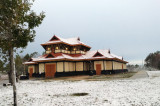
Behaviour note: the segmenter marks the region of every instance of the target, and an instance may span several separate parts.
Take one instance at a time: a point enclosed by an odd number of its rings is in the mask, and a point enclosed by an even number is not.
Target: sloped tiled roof
[[[73,46],[77,45],[81,45],[85,46],[89,48],[91,48],[91,47],[87,45],[80,41],[79,37],[74,38],[70,38],[66,39],[59,37],[55,35],[51,38],[52,39],[47,42],[40,45],[44,46],[42,45],[45,45],[55,44],[62,43],[67,44]],[[52,38],[57,38],[55,40]]]
[[[65,60],[77,61],[88,60],[104,59],[113,60],[121,61],[122,62],[126,63],[128,62],[124,61],[122,57],[112,54],[111,54],[109,50],[96,50],[94,51],[89,51],[85,53],[87,54],[83,55],[78,55],[76,56],[68,54],[58,53],[56,54],[52,53],[38,57],[39,58],[32,58],[32,62],[41,62],[50,61]],[[97,56],[95,57],[93,56],[97,53],[103,54],[101,56]],[[46,56],[51,55],[54,57],[52,57],[50,56],[49,58]],[[26,62],[25,64],[30,64]]]

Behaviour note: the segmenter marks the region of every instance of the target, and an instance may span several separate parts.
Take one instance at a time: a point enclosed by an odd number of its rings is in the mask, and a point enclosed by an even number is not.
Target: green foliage
[[[44,18],[45,17],[44,12],[42,12],[38,15],[33,11],[31,10],[31,6],[32,6],[34,1],[32,0],[0,0],[0,55],[1,53],[0,58],[3,58],[5,64],[7,64],[4,70],[9,71],[11,71],[11,59],[14,57],[10,57],[11,52],[9,51],[12,49],[14,49],[14,53],[15,52],[17,48],[23,48],[27,46],[28,42],[33,42],[36,34],[34,28],[39,26]],[[22,68],[22,62],[25,60],[22,60],[21,56],[17,55],[15,59],[16,63],[16,68],[17,70],[21,70]],[[26,59],[25,61],[32,57],[28,53],[28,58],[27,56],[25,57]]]
[[[34,52],[30,54],[26,54],[25,56],[21,56],[17,54],[15,60],[15,64],[16,70],[18,74],[19,75],[23,74],[21,73],[25,74],[27,70],[27,66],[23,65],[23,63],[34,57],[36,57],[38,54],[38,52]]]
[[[15,52],[17,48],[23,48],[27,46],[28,42],[34,42],[35,32],[34,28],[39,26],[45,16],[43,12],[38,15],[36,15],[36,13],[31,10],[31,8],[33,1],[29,0],[0,0],[0,50],[1,54],[5,55],[7,56],[3,56],[4,58],[9,60],[10,71],[9,74],[9,81],[13,86],[14,104],[14,106],[17,106],[17,99],[16,88],[15,79],[16,79],[14,63],[14,52]],[[17,58],[17,62],[20,63],[19,57],[15,57]],[[17,66],[18,68],[21,66]],[[8,57],[10,58],[5,58]]]
[[[22,57],[20,55],[16,55],[15,62],[15,67],[18,75],[20,75],[23,71],[24,68],[23,61]]]
[[[160,51],[156,51],[158,52],[151,53],[146,57],[145,61],[145,65],[146,67],[150,67],[158,69],[160,69]]]
[[[30,54],[26,54],[23,58],[24,61],[28,61],[30,59],[34,57],[37,57],[38,53],[39,52],[34,52]]]
[[[0,48],[1,48],[0,52],[3,52],[3,54],[7,54],[8,50],[11,48],[23,48],[27,46],[28,42],[34,42],[35,32],[34,28],[39,26],[44,18],[45,17],[44,12],[42,12],[38,15],[30,9],[34,1],[28,0],[0,0]]]
[[[23,63],[34,57],[38,55],[38,53],[36,52],[34,52],[30,54],[26,54],[25,56],[21,56],[18,54],[16,55],[15,60],[15,67],[18,75],[21,75],[22,73],[25,74],[27,70],[27,65],[26,67]]]

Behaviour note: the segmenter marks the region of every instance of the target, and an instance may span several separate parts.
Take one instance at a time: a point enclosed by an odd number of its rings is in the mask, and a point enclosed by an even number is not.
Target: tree
[[[145,62],[145,66],[148,67],[159,69],[160,69],[160,51],[156,51],[158,52],[151,53],[146,57]]]
[[[3,73],[4,69],[4,62],[0,60],[0,71],[2,71]]]
[[[128,64],[127,67],[128,70],[131,71],[137,71],[139,67],[140,69],[140,67],[137,63],[136,65],[130,64]]]
[[[17,48],[22,48],[26,47],[28,42],[34,42],[35,32],[34,28],[39,26],[44,18],[45,16],[43,12],[38,15],[33,11],[31,10],[31,6],[32,6],[34,1],[28,0],[0,0],[0,52],[1,52],[7,56],[9,56],[10,67],[12,78],[13,89],[14,101],[14,106],[17,106],[16,86],[15,80],[15,70],[14,53]]]
[[[30,54],[27,53],[25,56],[21,56],[18,54],[16,55],[15,60],[15,66],[17,73],[18,76],[22,74],[26,73],[24,69],[27,69],[25,65],[23,65],[23,63],[34,57],[37,57],[39,55],[38,52],[34,52]]]
[[[24,69],[23,62],[23,57],[18,54],[17,53],[15,60],[15,65],[16,71],[18,76],[22,74],[23,71],[22,70]]]
[[[30,54],[27,53],[23,58],[23,61],[27,61],[32,58],[35,57],[37,57],[39,55],[38,52],[34,52]]]

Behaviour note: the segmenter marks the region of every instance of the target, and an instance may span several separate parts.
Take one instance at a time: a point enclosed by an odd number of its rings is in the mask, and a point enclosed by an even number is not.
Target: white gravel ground
[[[155,77],[160,77],[160,71],[147,71],[147,73],[150,78]]]
[[[49,82],[42,81],[22,81],[17,84],[18,92],[18,102],[19,106],[96,106],[136,106],[159,106],[160,104],[160,77],[153,77],[151,78],[139,79],[134,80],[132,79],[128,80],[124,80],[102,81],[55,81],[53,80]],[[9,106],[13,104],[12,93],[12,88],[13,87],[9,86],[8,87],[4,87],[0,89],[0,106]],[[70,95],[74,93],[89,93],[89,95],[85,96],[72,96]]]

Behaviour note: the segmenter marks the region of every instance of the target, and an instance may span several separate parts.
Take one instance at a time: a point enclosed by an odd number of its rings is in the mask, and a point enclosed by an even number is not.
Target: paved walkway
[[[136,74],[129,78],[133,79],[142,78],[147,78],[148,76],[147,72],[145,71],[140,71],[136,73]]]

